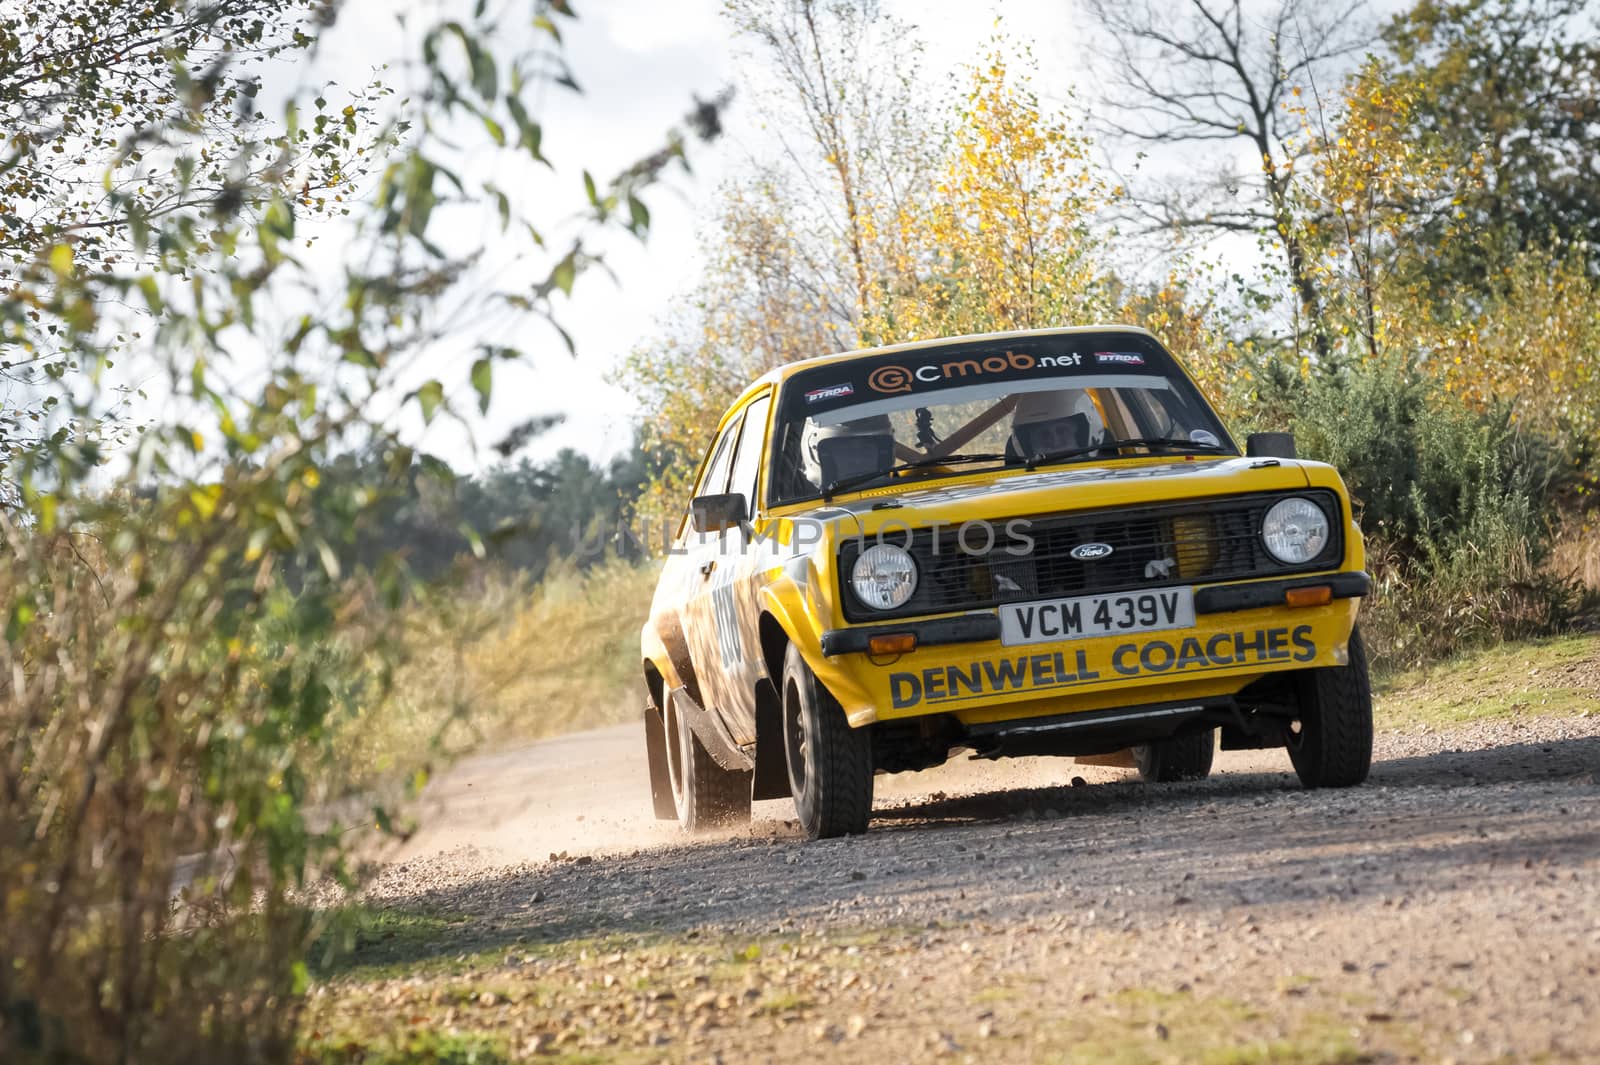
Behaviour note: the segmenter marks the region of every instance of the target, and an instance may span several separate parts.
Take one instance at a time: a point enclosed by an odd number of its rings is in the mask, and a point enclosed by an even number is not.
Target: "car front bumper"
[[[822,633],[818,676],[839,700],[853,725],[936,714],[951,714],[966,725],[1126,706],[1232,695],[1268,672],[1343,665],[1360,598],[1370,590],[1370,578],[1361,571],[1204,587],[1195,590],[1196,624],[1191,628],[1078,639],[1016,647],[1001,645],[999,616],[991,610],[921,620],[844,628]],[[868,647],[871,636],[915,633],[917,649],[898,655],[872,655]],[[1288,606],[1285,601],[1287,591],[1329,586],[1331,600],[1319,606]]]

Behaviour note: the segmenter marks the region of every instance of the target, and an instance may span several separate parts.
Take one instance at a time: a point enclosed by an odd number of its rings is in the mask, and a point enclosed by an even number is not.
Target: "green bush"
[[[311,490],[319,450],[309,448],[212,483],[163,487],[143,501],[58,498],[26,524],[0,514],[0,591],[7,613],[0,657],[0,887],[0,1058],[21,1061],[283,1061],[292,1051],[307,973],[300,959],[316,929],[296,894],[325,875],[350,883],[337,825],[315,823],[312,812],[326,793],[329,738],[335,722],[381,692],[384,631],[371,623],[360,655],[373,668],[336,677],[327,671],[320,649],[339,638],[338,618],[371,611],[361,584],[315,579],[291,596],[273,576],[276,561],[301,552],[291,541],[323,500]],[[252,514],[281,515],[266,536]]]
[[[1370,642],[1383,669],[1402,668],[1470,646],[1558,630],[1580,609],[1580,588],[1549,568],[1558,498],[1571,477],[1572,463],[1554,443],[1521,429],[1508,405],[1481,412],[1467,407],[1414,363],[1374,360],[1306,374],[1264,372],[1260,406],[1289,417],[1301,455],[1336,465],[1349,485],[1367,542],[1376,591],[1363,618]]]

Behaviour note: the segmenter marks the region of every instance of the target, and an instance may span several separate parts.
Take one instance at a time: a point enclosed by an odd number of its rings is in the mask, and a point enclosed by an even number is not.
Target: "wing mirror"
[[[1291,432],[1257,432],[1249,435],[1246,440],[1246,456],[1251,457],[1290,459],[1297,458],[1295,439]]]
[[[692,526],[697,533],[717,532],[727,528],[737,526],[749,518],[746,500],[742,493],[727,493],[695,497],[691,502]]]

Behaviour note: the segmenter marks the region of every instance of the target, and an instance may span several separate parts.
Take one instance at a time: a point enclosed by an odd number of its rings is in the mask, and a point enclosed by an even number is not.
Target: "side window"
[[[712,455],[694,492],[695,496],[719,494],[726,490],[729,467],[731,462],[734,443],[738,436],[741,419],[737,419],[729,424],[715,443]]]
[[[761,463],[766,425],[771,402],[770,394],[753,401],[746,409],[743,420],[744,427],[733,462],[731,478],[727,491],[744,493],[748,510],[753,513],[757,507],[757,476]]]
[[[799,498],[815,493],[816,487],[807,480],[800,457],[799,443],[805,419],[780,417],[773,429],[774,437],[772,448],[773,459],[769,468],[769,492],[773,499],[780,501]]]

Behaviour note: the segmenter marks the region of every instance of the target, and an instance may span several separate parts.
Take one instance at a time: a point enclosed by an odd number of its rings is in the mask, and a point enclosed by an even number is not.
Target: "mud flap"
[[[772,682],[764,678],[756,688],[756,729],[757,741],[754,763],[753,798],[757,800],[786,798],[792,794],[788,773],[782,723],[782,712],[778,694]]]
[[[677,820],[677,812],[672,792],[668,766],[665,729],[661,711],[652,704],[647,704],[644,709],[645,738],[651,793],[655,816],[663,820]]]

